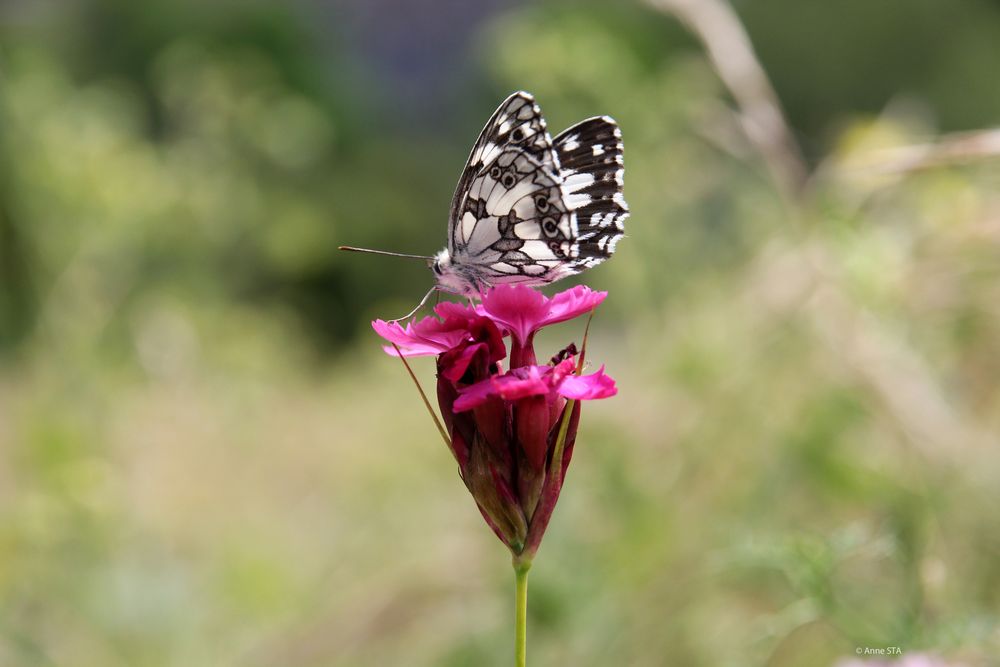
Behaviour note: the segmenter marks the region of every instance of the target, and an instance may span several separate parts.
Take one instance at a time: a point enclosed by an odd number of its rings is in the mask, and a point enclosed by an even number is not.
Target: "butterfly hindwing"
[[[564,196],[575,214],[577,234],[575,241],[577,245],[576,258],[572,267],[573,274],[602,262],[613,254],[616,244],[624,234],[624,222],[629,214],[623,195],[624,162],[621,132],[613,119],[605,116],[587,119],[566,130],[556,137],[554,144],[560,162]]]

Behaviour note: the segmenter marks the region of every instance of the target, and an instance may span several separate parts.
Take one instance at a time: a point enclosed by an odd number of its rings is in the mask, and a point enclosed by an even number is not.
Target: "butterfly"
[[[437,282],[420,305],[437,289],[473,298],[489,286],[504,284],[544,285],[586,270],[611,257],[624,233],[624,222],[630,213],[623,195],[624,165],[622,135],[615,121],[606,115],[580,121],[552,139],[538,105],[530,93],[519,91],[505,99],[486,124],[474,146],[460,178],[450,208],[446,247],[434,256],[402,255],[427,260]],[[350,247],[341,249],[401,255]]]

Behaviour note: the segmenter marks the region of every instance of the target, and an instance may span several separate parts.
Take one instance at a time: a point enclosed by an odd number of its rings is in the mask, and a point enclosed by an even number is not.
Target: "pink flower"
[[[530,560],[536,552],[558,498],[575,443],[580,415],[580,401],[612,397],[617,391],[614,380],[605,374],[603,365],[596,373],[577,375],[574,345],[568,346],[547,365],[536,365],[533,335],[543,327],[592,311],[607,295],[578,286],[549,298],[527,287],[502,286],[484,292],[481,305],[439,304],[434,315],[404,326],[379,320],[372,323],[376,333],[397,346],[403,356],[437,355],[437,397],[451,449],[459,465],[460,474],[488,524],[519,560]],[[502,336],[511,335],[510,372],[503,372],[501,365],[508,354]],[[387,345],[386,352],[396,356],[396,349]]]
[[[479,310],[512,335],[511,368],[535,363],[532,347],[534,333],[546,326],[570,320],[595,309],[607,297],[607,292],[596,292],[585,286],[577,286],[559,293],[550,299],[532,288],[519,285],[500,285],[483,294]]]

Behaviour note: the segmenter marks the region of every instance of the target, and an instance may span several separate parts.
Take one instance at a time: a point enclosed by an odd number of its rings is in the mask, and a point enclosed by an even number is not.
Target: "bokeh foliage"
[[[486,3],[459,53],[439,53],[441,63],[468,58],[469,70],[430,92],[443,101],[421,107],[393,97],[393,77],[360,46],[381,23],[408,19],[386,0],[374,25],[356,5],[89,1],[60,6],[19,2],[4,10],[0,188],[0,663],[12,665],[500,665],[509,663],[510,577],[504,551],[482,523],[397,362],[382,356],[366,321],[408,310],[432,279],[423,266],[336,253],[340,242],[429,254],[443,243],[446,205],[469,144],[496,102],[513,88],[533,91],[554,130],[595,114],[614,114],[625,132],[630,231],[615,258],[584,278],[612,294],[597,316],[590,354],[619,380],[619,398],[588,407],[566,489],[531,578],[530,656],[538,665],[830,665],[859,646],[900,646],[985,664],[1000,652],[1000,451],[1000,160],[888,172],[878,168],[893,149],[997,122],[1000,9],[982,2],[736,3],[809,159],[812,176],[798,204],[783,199],[733,117],[732,102],[694,39],[673,19],[642,6],[551,2],[518,7]],[[555,350],[582,334],[568,324],[539,347]],[[434,52],[417,34],[409,48]],[[433,367],[416,364],[425,383]]]

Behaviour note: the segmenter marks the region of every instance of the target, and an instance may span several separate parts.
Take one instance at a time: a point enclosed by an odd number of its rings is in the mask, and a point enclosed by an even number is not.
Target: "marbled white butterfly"
[[[403,255],[427,260],[436,276],[436,286],[432,288],[472,297],[490,285],[516,283],[531,285],[547,284],[597,265],[612,255],[623,234],[628,207],[623,197],[623,147],[620,130],[614,120],[606,116],[591,118],[576,124],[552,139],[533,96],[523,91],[510,95],[493,114],[475,143],[452,200],[448,228],[447,247],[433,257]],[[346,250],[368,251],[345,246]]]

